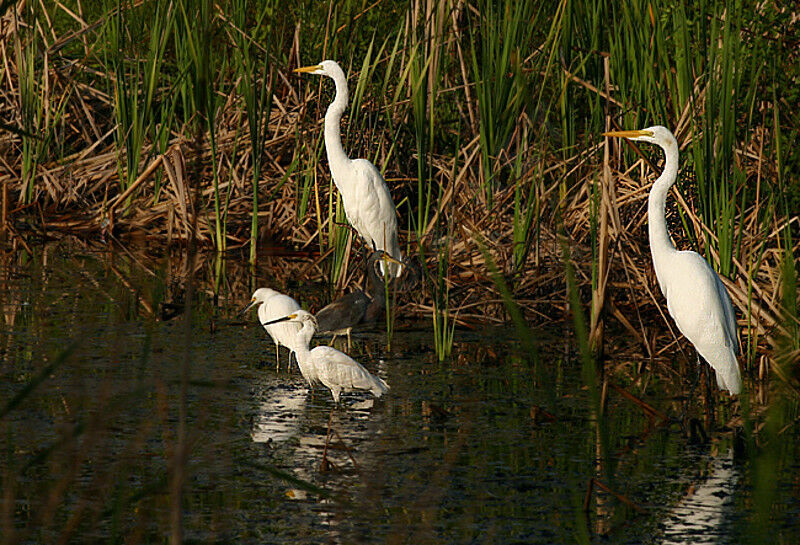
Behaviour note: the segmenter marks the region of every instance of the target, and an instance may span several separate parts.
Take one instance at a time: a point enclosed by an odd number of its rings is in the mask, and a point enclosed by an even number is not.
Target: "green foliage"
[[[509,143],[512,133],[517,126],[521,115],[528,110],[531,94],[528,88],[528,77],[523,70],[524,56],[533,48],[532,37],[537,22],[534,17],[535,2],[503,2],[498,5],[491,1],[480,2],[479,16],[472,22],[470,38],[472,70],[474,74],[480,118],[480,134],[484,176],[484,189],[487,202],[492,203],[492,188],[498,184],[496,178],[502,171],[499,165],[504,161],[502,155],[509,153]]]

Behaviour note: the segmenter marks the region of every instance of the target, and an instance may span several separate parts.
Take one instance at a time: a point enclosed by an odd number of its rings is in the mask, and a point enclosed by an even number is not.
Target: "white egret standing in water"
[[[282,317],[301,308],[295,300],[289,296],[268,288],[259,288],[253,294],[250,303],[240,311],[240,315],[256,305],[260,305],[258,309],[259,322],[263,324],[277,318]],[[296,323],[280,323],[263,327],[276,345],[276,369],[280,363],[279,354],[279,346],[281,345],[289,349],[291,363],[291,352],[296,351],[296,337],[302,326]]]
[[[295,354],[302,376],[311,384],[319,382],[330,390],[336,404],[338,404],[341,392],[346,392],[356,390],[366,390],[371,392],[375,397],[379,397],[388,391],[389,387],[382,379],[374,376],[365,368],[349,356],[329,346],[319,346],[309,350],[309,345],[317,327],[317,322],[313,315],[304,310],[299,310],[284,317],[264,323],[265,327],[286,321],[296,324],[301,324],[303,328],[296,334],[295,349]]]
[[[737,358],[739,351],[736,323],[730,297],[720,278],[708,263],[694,251],[677,251],[670,238],[665,217],[665,204],[668,190],[676,181],[679,162],[679,151],[676,139],[668,129],[662,126],[655,126],[640,130],[605,132],[604,136],[619,137],[656,144],[665,151],[665,163],[663,172],[654,183],[648,197],[648,226],[649,242],[656,276],[662,293],[667,301],[667,307],[679,330],[695,347],[699,356],[703,357],[715,371],[719,389],[726,389],[732,394],[740,393],[742,384]]]
[[[348,90],[346,76],[337,62],[330,60],[323,60],[320,64],[296,69],[295,72],[308,73],[328,76],[334,80],[336,91],[334,101],[329,105],[325,117],[324,132],[326,152],[333,181],[341,194],[347,219],[372,250],[383,250],[398,261],[402,261],[398,238],[396,211],[388,186],[377,168],[367,159],[350,159],[345,152],[341,141],[340,121],[348,102]],[[394,276],[400,276],[400,266],[386,264],[389,270]]]

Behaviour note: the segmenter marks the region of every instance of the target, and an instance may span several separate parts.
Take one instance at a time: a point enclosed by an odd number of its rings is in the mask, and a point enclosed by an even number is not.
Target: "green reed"
[[[480,117],[479,128],[483,174],[483,187],[485,200],[491,205],[494,189],[502,180],[496,180],[512,134],[519,122],[520,116],[526,109],[530,94],[526,75],[523,69],[524,56],[532,48],[531,37],[536,25],[534,7],[536,3],[505,1],[498,5],[494,2],[486,1],[480,3],[479,15],[473,22],[470,38],[471,66],[475,79],[475,89]]]
[[[453,347],[455,328],[455,321],[450,315],[450,294],[449,265],[449,249],[447,245],[443,245],[438,252],[436,283],[434,291],[432,322],[433,327],[435,352],[439,361],[443,361],[450,356]]]
[[[22,179],[24,183],[21,199],[25,204],[33,201],[34,193],[34,183],[38,161],[40,156],[38,152],[40,148],[39,140],[34,136],[38,131],[43,119],[43,98],[38,90],[37,73],[35,65],[35,59],[37,55],[37,39],[33,34],[24,45],[19,40],[15,43],[19,72],[19,89],[21,105],[21,120],[23,127],[27,134],[22,136]]]
[[[734,159],[737,145],[743,138],[747,143],[752,121],[752,105],[761,81],[761,70],[751,50],[753,45],[740,37],[745,22],[742,1],[731,3],[712,1],[693,4],[675,2],[654,13],[652,4],[642,0],[615,5],[612,9],[613,30],[608,35],[614,81],[625,104],[641,104],[642,108],[634,109],[622,115],[627,129],[648,124],[662,124],[672,127],[687,109],[694,114],[689,116],[692,137],[683,172],[692,172],[696,181],[700,212],[703,222],[717,237],[706,237],[706,255],[710,260],[712,248],[719,254],[719,271],[726,276],[730,274],[733,261],[739,254],[737,240],[742,239],[745,175],[740,162]],[[691,229],[686,234],[693,238]]]
[[[513,227],[512,239],[513,243],[512,268],[515,272],[522,271],[533,243],[537,239],[540,232],[540,203],[537,192],[538,183],[541,175],[541,162],[536,167],[536,174],[524,172],[524,159],[528,150],[528,130],[525,126],[522,130],[522,138],[521,149],[514,160],[511,173],[511,181],[514,185],[514,210],[512,223]]]
[[[257,256],[258,218],[258,191],[264,160],[263,145],[268,135],[268,123],[271,111],[275,76],[274,66],[270,65],[267,52],[272,51],[268,43],[262,60],[258,61],[254,52],[256,46],[251,37],[263,34],[271,41],[273,27],[271,23],[277,6],[267,1],[256,15],[254,22],[249,23],[246,16],[249,2],[245,0],[237,0],[233,8],[235,28],[233,30],[236,46],[233,52],[236,70],[240,78],[238,90],[244,100],[250,139],[250,152],[252,164],[252,205],[249,259],[251,266],[255,265]]]
[[[780,305],[782,314],[774,357],[776,369],[769,374],[771,384],[766,414],[758,419],[764,424],[758,429],[749,403],[743,403],[746,409],[745,430],[744,437],[750,462],[749,466],[750,480],[753,484],[752,504],[747,535],[749,544],[774,543],[776,513],[781,513],[778,507],[785,504],[784,492],[779,488],[779,482],[793,464],[796,454],[796,447],[789,439],[800,415],[800,397],[795,376],[800,346],[800,300],[798,292],[797,256],[793,254],[792,234],[787,225],[781,236],[785,244],[781,270]]]
[[[36,198],[35,183],[39,165],[57,156],[63,156],[62,126],[65,109],[72,93],[72,85],[61,96],[57,96],[53,88],[54,83],[49,73],[52,60],[48,50],[48,45],[40,36],[40,32],[46,32],[49,28],[43,20],[41,27],[27,28],[21,25],[20,32],[16,33],[13,45],[16,64],[19,98],[19,118],[20,128],[3,124],[3,129],[20,136],[22,141],[20,166],[22,186],[20,193],[20,201],[24,204],[32,204]],[[44,18],[39,16],[46,6],[35,6],[25,5],[23,13],[26,17],[35,20]],[[12,4],[0,5],[0,14],[9,8]],[[18,16],[15,10],[14,19]]]
[[[109,86],[113,88],[114,108],[117,125],[115,137],[118,147],[124,152],[119,165],[121,185],[124,190],[138,177],[140,166],[146,146],[154,140],[164,144],[164,136],[169,134],[170,122],[169,108],[159,117],[158,93],[165,62],[165,52],[175,25],[175,10],[172,4],[157,3],[152,13],[143,14],[123,1],[105,3],[105,10],[112,15],[108,18],[104,30],[105,39],[110,46],[106,60],[109,71],[114,76]],[[147,48],[141,54],[135,38],[142,33],[146,34]]]

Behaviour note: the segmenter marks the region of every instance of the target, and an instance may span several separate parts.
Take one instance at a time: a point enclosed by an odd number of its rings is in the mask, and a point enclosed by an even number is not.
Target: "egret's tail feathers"
[[[719,387],[727,389],[730,393],[735,395],[740,393],[742,388],[742,384],[740,372],[737,365],[730,373],[723,377],[724,385]],[[718,380],[720,375],[718,372]]]
[[[720,373],[715,371],[715,375],[717,384],[719,389],[722,390],[727,389],[727,387],[724,380],[723,381],[722,374]]]
[[[735,395],[740,393],[742,388],[742,382],[741,375],[734,349],[730,349],[729,353],[725,359],[725,363],[721,365],[713,365],[715,371],[718,385],[720,389],[728,390],[731,394]]]
[[[374,377],[374,384],[371,390],[370,390],[372,394],[376,397],[380,397],[384,394],[390,389],[388,384],[385,381],[378,377]]]

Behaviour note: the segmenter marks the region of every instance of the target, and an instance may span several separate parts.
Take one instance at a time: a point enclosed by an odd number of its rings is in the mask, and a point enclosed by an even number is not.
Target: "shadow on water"
[[[580,364],[570,336],[557,331],[538,332],[539,359],[531,360],[505,330],[458,331],[452,358],[440,365],[433,350],[430,324],[399,322],[389,352],[382,332],[374,330],[355,334],[352,355],[391,385],[389,394],[375,402],[367,395],[349,394],[333,413],[329,471],[319,471],[333,400],[324,388],[310,392],[294,365],[275,370],[273,346],[253,317],[245,324],[231,319],[250,295],[250,280],[229,274],[222,284],[201,272],[192,330],[188,425],[189,457],[182,515],[185,533],[190,542],[349,543],[571,543],[601,527],[614,543],[737,543],[748,522],[749,472],[727,456],[729,439],[722,438],[704,449],[689,446],[676,427],[653,427],[637,406],[621,396],[609,395],[606,412],[615,477],[584,511],[588,483],[597,477],[595,436],[587,390],[582,386]],[[20,400],[0,421],[4,445],[2,468],[4,534],[22,542],[91,539],[162,542],[170,527],[168,478],[175,440],[180,366],[185,348],[181,315],[161,322],[157,308],[168,298],[178,265],[104,254],[76,254],[57,247],[33,258],[4,266],[1,405]],[[799,532],[796,464],[786,461],[779,485],[783,502],[774,514],[780,536]],[[62,361],[57,356],[75,339],[78,347]],[[788,459],[797,454],[797,437],[789,437]],[[259,284],[280,283],[276,278],[261,278]],[[222,285],[216,297],[209,286]]]

